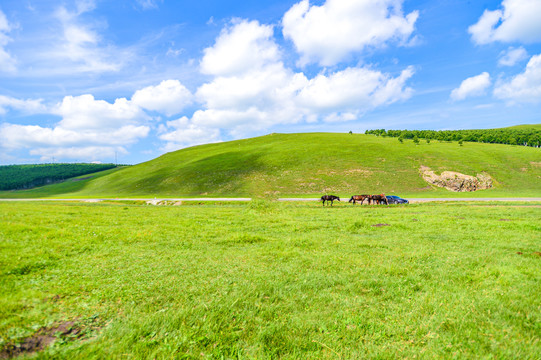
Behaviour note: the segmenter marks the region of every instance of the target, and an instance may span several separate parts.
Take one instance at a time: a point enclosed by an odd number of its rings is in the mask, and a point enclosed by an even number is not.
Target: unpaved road
[[[149,202],[172,201],[224,201],[222,202],[231,201],[251,201],[251,198],[156,198],[152,199],[146,198],[107,198],[85,199],[44,199],[34,198],[32,199],[0,199],[0,202],[5,201],[66,201],[89,202],[114,201],[145,201]],[[446,202],[455,201],[516,201],[541,202],[541,197],[519,197],[515,198],[409,198],[410,203],[418,203],[442,201]],[[320,201],[320,198],[279,198],[278,201]],[[347,201],[346,199],[341,202]]]

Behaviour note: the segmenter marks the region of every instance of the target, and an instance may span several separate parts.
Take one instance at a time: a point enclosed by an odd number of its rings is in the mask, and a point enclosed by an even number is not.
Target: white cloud
[[[506,51],[501,53],[498,63],[501,66],[513,66],[519,62],[523,60],[527,59],[528,55],[527,51],[522,47],[516,48],[511,47]]]
[[[33,149],[28,153],[35,156],[40,156],[40,161],[49,161],[52,159],[70,159],[76,161],[84,161],[101,163],[104,159],[111,159],[118,154],[119,155],[123,155],[128,153],[126,149],[122,147],[100,146],[87,146],[85,147],[65,147],[59,148],[53,147],[39,148]]]
[[[487,72],[483,72],[482,74],[465,79],[461,84],[460,87],[453,90],[452,91],[450,96],[452,100],[463,100],[467,97],[475,96],[479,96],[485,94],[487,88],[491,85],[491,81],[490,76]]]
[[[365,112],[371,109],[409,98],[413,90],[405,86],[406,82],[413,74],[413,68],[409,67],[396,77],[366,68],[349,68],[329,74],[322,73],[312,79],[308,79],[303,73],[296,73],[284,65],[277,46],[274,41],[269,27],[256,22],[239,21],[221,33],[214,47],[206,49],[202,67],[207,73],[217,75],[214,79],[200,86],[196,93],[196,98],[204,107],[193,114],[190,123],[197,127],[222,129],[237,137],[270,128],[274,125],[321,121],[350,121],[359,118]],[[224,50],[228,48],[245,50],[233,51],[233,56]],[[248,50],[252,44],[257,44],[252,52]],[[243,34],[248,27],[249,35]],[[218,59],[224,59],[224,63],[219,63]]]
[[[169,116],[179,112],[190,102],[193,96],[178,80],[166,80],[155,86],[149,86],[135,92],[131,100],[124,98],[118,98],[113,102],[95,99],[93,95],[65,96],[60,103],[48,107],[42,104],[42,100],[22,100],[0,95],[0,114],[12,109],[34,113],[46,113],[60,116],[61,120],[51,127],[46,127],[35,125],[24,125],[5,123],[0,127],[0,147],[7,150],[34,149],[30,153],[47,157],[66,158],[91,161],[98,160],[108,154],[108,157],[116,151],[126,151],[124,147],[135,143],[149,135],[150,128],[146,123],[152,119],[144,110],[150,110]],[[162,134],[163,139],[174,146],[197,143],[203,139],[202,131],[198,136],[199,129],[192,125],[181,128],[180,123],[170,122],[168,124],[170,135]],[[209,130],[210,139],[216,139],[219,134],[216,130]],[[191,140],[182,142],[187,135]]]
[[[115,129],[91,129],[77,130],[67,129],[57,125],[53,128],[42,127],[37,125],[23,125],[4,123],[0,128],[0,138],[2,147],[10,150],[23,148],[50,147],[58,148],[73,147],[86,147],[90,145],[115,146],[120,146],[132,144],[139,139],[147,136],[150,129],[146,126],[140,126],[128,125]]]
[[[87,94],[75,97],[71,96],[66,96],[61,103],[54,110],[55,114],[62,116],[62,120],[59,124],[62,128],[71,130],[100,129],[105,130],[138,123],[142,120],[147,119],[147,115],[136,105],[124,98],[116,99],[114,103],[112,104],[102,100],[95,100],[92,95]]]
[[[52,156],[91,161],[99,159],[100,154],[106,153],[110,154],[119,149],[132,144],[147,136],[151,128],[143,123],[149,118],[138,106],[123,98],[117,99],[112,104],[102,100],[97,100],[91,95],[66,96],[63,101],[47,111],[63,118],[53,127],[44,127],[36,125],[24,125],[5,123],[0,127],[0,147],[9,150],[32,149],[30,155]],[[26,103],[40,110],[44,110],[40,100],[36,101],[29,100],[17,102],[7,97],[11,106],[23,107]]]
[[[174,151],[189,146],[216,142],[220,141],[220,131],[215,128],[208,128],[200,127],[190,122],[187,117],[183,117],[172,121],[168,121],[166,126],[161,126],[159,138],[162,140],[166,141],[166,145],[161,149],[167,152]]]
[[[486,10],[480,18],[477,23],[469,27],[468,31],[472,36],[473,41],[478,44],[485,44],[497,41],[506,42],[510,42],[517,41],[526,43],[541,42],[541,21],[539,21],[539,14],[541,14],[541,0],[503,0],[501,5],[503,9],[493,10],[495,11]]]
[[[77,1],[75,11],[69,11],[66,7],[61,7],[56,10],[55,16],[62,26],[61,36],[57,38],[52,49],[44,51],[42,55],[44,59],[58,66],[59,63],[71,72],[103,72],[118,71],[122,66],[126,58],[130,56],[129,51],[121,51],[114,47],[102,44],[102,40],[96,29],[98,25],[90,23],[84,23],[81,19],[81,15],[87,12],[94,10],[95,6],[94,1]]]
[[[150,86],[137,91],[135,93],[132,97],[131,102],[147,110],[155,111],[163,113],[168,116],[180,113],[184,108],[192,103],[192,94],[188,89],[177,80],[165,80],[156,86]]]
[[[0,9],[0,72],[11,73],[16,71],[16,60],[12,56],[5,48],[11,39],[7,34],[11,31],[11,27],[4,13]]]
[[[43,100],[41,99],[32,99],[22,100],[11,97],[0,95],[0,115],[7,113],[8,108],[14,109],[22,112],[30,114],[43,113],[47,111],[46,107],[42,104]]]
[[[401,73],[400,77],[394,78],[387,74],[364,68],[349,68],[327,76],[321,74],[309,81],[307,85],[300,91],[298,97],[300,103],[314,110],[323,110],[327,112],[338,112],[355,113],[409,98],[412,92],[412,88],[406,88],[405,83],[414,73],[413,67],[409,67]]]
[[[161,2],[161,0],[136,0],[137,3],[145,10],[158,8],[158,2]]]
[[[328,0],[321,6],[310,6],[309,0],[302,0],[287,11],[282,20],[284,37],[292,40],[297,50],[301,54],[300,65],[317,62],[325,66],[337,64],[348,57],[352,53],[363,51],[367,47],[381,47],[392,40],[403,44],[407,42],[414,30],[414,26],[418,16],[418,12],[414,11],[404,16],[402,9],[402,0],[360,0],[356,1]]]
[[[494,90],[494,95],[498,98],[506,100],[512,103],[541,103],[541,54],[531,57],[524,72],[517,75],[507,82],[502,81],[497,84]]]
[[[201,72],[205,74],[221,76],[227,76],[242,73],[247,69],[261,68],[266,65],[278,61],[280,56],[278,48],[272,39],[273,33],[272,26],[265,25],[261,25],[256,21],[244,21],[236,19],[230,26],[223,29],[220,35],[213,46],[204,50],[204,56],[200,63]]]

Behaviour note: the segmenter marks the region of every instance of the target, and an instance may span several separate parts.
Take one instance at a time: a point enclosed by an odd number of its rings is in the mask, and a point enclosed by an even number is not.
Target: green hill
[[[113,164],[74,163],[62,163],[58,164],[46,164],[24,165],[6,165],[0,166],[0,190],[8,190],[27,189],[65,180],[70,178],[102,171],[117,167]]]
[[[169,153],[147,162],[117,170],[79,182],[76,187],[68,190],[59,185],[41,188],[41,196],[70,197],[156,197],[209,196],[319,196],[324,193],[335,193],[344,197],[352,194],[365,193],[381,193],[411,196],[541,196],[541,149],[529,147],[465,142],[462,147],[455,142],[421,141],[418,146],[408,139],[401,143],[395,138],[387,138],[370,135],[326,133],[307,133],[303,134],[275,134],[249,139],[196,146]],[[456,193],[429,185],[420,175],[421,166],[428,167],[438,174],[444,171],[452,171],[474,176],[480,173],[487,173],[493,180],[494,188],[470,193]],[[30,190],[25,192],[0,193],[0,197],[32,196],[37,190]]]

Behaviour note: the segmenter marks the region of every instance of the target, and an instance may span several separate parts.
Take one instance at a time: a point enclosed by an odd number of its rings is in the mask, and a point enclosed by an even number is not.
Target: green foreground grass
[[[134,358],[359,359],[425,358],[430,359],[541,359],[541,271],[540,203],[438,203],[403,206],[356,206],[340,203],[325,209],[318,203],[278,203],[259,200],[241,204],[186,205],[173,207],[140,206],[133,203],[90,204],[76,203],[0,203],[0,349],[20,343],[41,328],[73,320],[82,331],[77,337],[60,336],[56,342],[37,354],[38,358]]]

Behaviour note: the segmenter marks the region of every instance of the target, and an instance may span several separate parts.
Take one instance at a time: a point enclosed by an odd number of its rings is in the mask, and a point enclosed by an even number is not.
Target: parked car
[[[387,199],[389,204],[409,204],[409,201],[406,199],[401,198],[397,196],[386,196]]]

